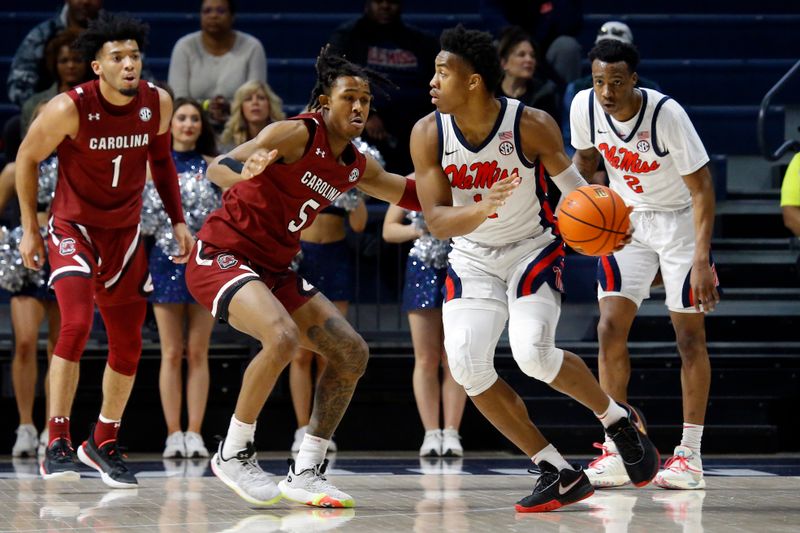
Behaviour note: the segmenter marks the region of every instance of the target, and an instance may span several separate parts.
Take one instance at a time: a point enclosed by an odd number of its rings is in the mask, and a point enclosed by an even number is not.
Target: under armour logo
[[[65,423],[66,420],[65,417],[55,417],[54,420],[55,423],[60,423],[58,424]]]
[[[315,154],[323,158],[325,157],[325,151],[320,148],[317,148]]]
[[[89,113],[88,115],[88,119],[89,121],[98,120],[100,119],[100,113]]]

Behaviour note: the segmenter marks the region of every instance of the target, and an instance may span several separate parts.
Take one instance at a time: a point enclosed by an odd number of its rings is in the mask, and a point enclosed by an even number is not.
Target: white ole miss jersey
[[[525,106],[516,99],[498,98],[501,108],[493,130],[479,146],[472,146],[464,137],[456,124],[453,116],[436,112],[439,143],[439,157],[442,169],[450,182],[454,206],[465,206],[480,202],[495,182],[517,173],[521,180],[520,185],[497,211],[469,234],[452,239],[456,248],[462,239],[490,246],[502,246],[529,238],[541,238],[542,245],[554,240],[554,221],[552,209],[546,198],[547,190],[546,171],[539,161],[528,161],[521,149],[520,130],[520,119]]]
[[[605,112],[592,89],[581,90],[573,100],[570,111],[571,143],[577,150],[595,147],[603,158],[612,189],[621,195],[627,205],[633,206],[635,211],[671,211],[683,209],[691,205],[691,197],[682,177],[698,170],[708,162],[709,158],[695,129],[684,109],[672,99],[655,90],[640,88],[642,105],[638,113],[627,122],[619,122]]]

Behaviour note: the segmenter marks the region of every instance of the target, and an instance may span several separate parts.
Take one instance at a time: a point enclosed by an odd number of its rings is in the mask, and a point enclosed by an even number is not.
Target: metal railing
[[[762,100],[759,111],[758,118],[757,134],[760,149],[763,156],[770,161],[776,161],[789,151],[800,151],[800,141],[796,139],[785,140],[782,145],[772,153],[767,145],[766,134],[766,122],[767,114],[772,97],[786,85],[800,69],[800,60],[798,60],[789,70],[766,94]]]

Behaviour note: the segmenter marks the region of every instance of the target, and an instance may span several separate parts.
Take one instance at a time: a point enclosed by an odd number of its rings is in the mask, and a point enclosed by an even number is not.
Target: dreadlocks
[[[74,49],[79,50],[87,61],[92,61],[96,59],[98,53],[107,42],[130,40],[135,40],[141,52],[147,43],[148,25],[139,20],[124,14],[117,15],[107,12],[102,12],[98,18],[90,22],[87,29],[80,34],[73,44]]]
[[[319,96],[323,94],[330,95],[332,88],[339,77],[346,76],[358,77],[368,81],[372,85],[377,85],[380,90],[385,93],[387,87],[396,87],[387,77],[380,73],[353,63],[332,51],[330,44],[326,44],[322,49],[316,60],[315,68],[317,73],[317,81],[312,91],[308,106],[310,110],[320,109]]]

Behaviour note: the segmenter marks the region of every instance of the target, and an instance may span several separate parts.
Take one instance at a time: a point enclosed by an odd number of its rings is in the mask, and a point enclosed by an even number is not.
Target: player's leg
[[[45,421],[49,420],[49,400],[50,396],[49,392],[50,388],[49,383],[49,370],[61,325],[61,318],[57,302],[50,295],[45,301],[47,312],[48,328],[46,372],[43,381],[44,385],[45,407]],[[38,456],[42,457],[49,443],[49,431],[47,422],[39,438]]]
[[[440,348],[442,352],[443,363],[441,389],[442,387],[442,405],[444,425],[442,439],[442,452],[444,456],[463,456],[463,448],[461,444],[460,427],[466,402],[466,394],[464,388],[456,382],[451,373],[443,343],[443,329],[441,316],[438,321],[439,330]]]
[[[420,456],[441,456],[442,434],[439,422],[441,389],[439,378],[439,371],[442,361],[442,342],[441,309],[417,309],[408,311],[408,318],[411,334],[415,360],[412,378],[413,391],[417,407],[425,432],[424,440],[419,452]]]
[[[188,417],[188,423],[185,440],[188,457],[208,457],[209,455],[202,438],[201,431],[207,404],[210,384],[209,361],[209,350],[210,340],[214,324],[214,317],[200,305],[192,303],[187,305],[188,320],[186,353],[187,359],[186,402]]]
[[[354,507],[354,501],[351,496],[335,487],[324,475],[327,464],[325,457],[331,437],[348,407],[358,381],[365,371],[368,358],[368,348],[364,340],[359,336],[333,303],[319,292],[309,298],[297,292],[297,283],[292,274],[275,292],[288,309],[293,309],[292,316],[300,332],[300,342],[303,347],[321,355],[328,361],[317,383],[309,426],[301,444],[296,461],[290,464],[289,476],[278,484],[285,498],[308,505],[330,507]]]
[[[681,359],[681,377],[683,404],[683,430],[680,444],[676,447],[674,453],[656,479],[656,484],[666,488],[699,489],[705,487],[701,456],[701,443],[711,378],[710,362],[707,350],[704,312],[696,312],[691,287],[691,270],[695,248],[693,220],[690,209],[664,214],[660,217],[661,231],[666,237],[664,245],[660,252],[660,265],[666,292],[666,302],[675,331],[678,348]],[[710,268],[715,272],[713,260]]]
[[[624,297],[618,296],[608,296],[599,300],[600,318],[597,329],[599,344],[598,367],[600,384],[604,391],[617,401],[627,402],[627,390],[630,378],[631,368],[628,347],[628,338],[630,330],[638,310],[636,303]]]
[[[310,351],[300,347],[290,363],[289,374],[289,380],[290,392],[297,425],[291,450],[293,452],[298,452],[309,423],[313,396],[313,370],[315,355]]]
[[[37,352],[39,327],[45,316],[46,310],[45,304],[32,296],[24,295],[11,297],[11,316],[14,339],[14,353],[12,361],[12,383],[19,416],[19,426],[16,431],[17,435],[12,451],[13,457],[35,457],[38,435],[32,418],[37,378]]]
[[[159,335],[161,358],[159,373],[159,389],[162,407],[167,427],[167,437],[163,453],[163,457],[186,457],[186,452],[183,433],[181,427],[181,408],[183,391],[182,376],[182,366],[184,350],[184,321],[186,304],[178,303],[154,303],[153,308]]]

